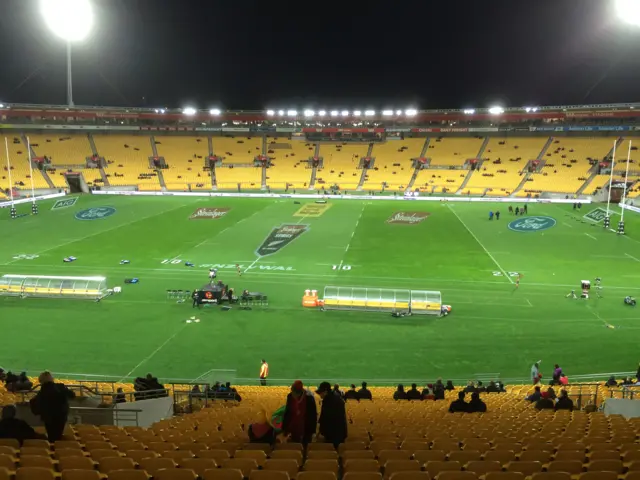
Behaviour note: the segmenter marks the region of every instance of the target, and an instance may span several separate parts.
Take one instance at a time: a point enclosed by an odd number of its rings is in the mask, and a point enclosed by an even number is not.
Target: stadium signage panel
[[[53,205],[51,209],[51,210],[55,210],[59,209],[66,208],[73,206],[77,201],[79,197],[72,197],[70,198],[57,200]]]
[[[217,219],[223,217],[231,208],[218,208],[202,207],[195,210],[189,218],[192,219]]]
[[[628,131],[632,129],[630,126],[563,126],[547,127],[543,126],[541,127],[529,127],[529,131],[536,132],[558,132],[581,131],[587,132],[594,131]]]
[[[549,229],[556,225],[556,221],[554,218],[546,216],[532,216],[511,221],[508,225],[508,228],[513,231],[520,232],[535,232]]]
[[[75,218],[79,220],[96,220],[105,218],[110,216],[116,213],[116,209],[112,207],[104,206],[102,207],[94,207],[89,209],[81,210],[75,214]]]
[[[272,229],[261,245],[256,251],[256,254],[261,257],[271,255],[276,253],[299,237],[305,232],[309,230],[309,225],[293,224],[283,224]]]
[[[300,208],[297,212],[292,215],[295,217],[319,217],[325,213],[332,205],[327,203],[323,204],[317,204],[309,203]]]
[[[413,225],[421,222],[428,217],[431,213],[423,212],[395,212],[387,221],[387,223],[394,224],[409,224]]]
[[[584,215],[584,219],[585,218],[596,223],[598,223],[604,220],[607,215],[607,211],[604,209],[599,207],[595,209]]]

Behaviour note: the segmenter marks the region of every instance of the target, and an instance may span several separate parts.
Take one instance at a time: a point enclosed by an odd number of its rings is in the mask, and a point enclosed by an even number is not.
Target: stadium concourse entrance
[[[395,313],[404,313],[424,315],[440,315],[442,306],[441,292],[435,291],[372,288],[364,287],[350,287],[326,286],[324,290],[324,310],[358,310]]]

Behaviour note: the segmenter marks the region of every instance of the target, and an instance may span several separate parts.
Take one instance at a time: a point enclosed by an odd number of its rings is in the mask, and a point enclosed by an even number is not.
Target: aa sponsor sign
[[[428,217],[431,213],[423,212],[395,212],[387,221],[387,223],[394,224],[416,224],[421,222]]]
[[[220,218],[225,215],[231,208],[218,208],[202,207],[195,210],[189,218],[192,219],[216,219]]]
[[[72,197],[70,198],[66,198],[58,200],[54,203],[51,209],[52,210],[54,210],[66,208],[73,206],[77,201],[79,197]]]

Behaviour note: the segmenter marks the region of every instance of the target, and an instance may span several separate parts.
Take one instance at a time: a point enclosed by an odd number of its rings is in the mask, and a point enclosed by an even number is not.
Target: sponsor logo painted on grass
[[[327,203],[323,204],[319,204],[309,203],[300,208],[297,212],[292,215],[295,217],[319,217],[325,213],[332,205]]]
[[[428,217],[431,213],[423,212],[395,212],[387,221],[387,223],[402,224],[416,224],[421,222]]]
[[[192,219],[216,219],[220,218],[225,215],[231,208],[217,208],[202,207],[195,210],[189,218]]]
[[[102,219],[110,216],[116,213],[116,209],[112,207],[102,206],[104,207],[96,207],[80,211],[75,214],[75,218],[79,220],[93,220]]]
[[[58,200],[54,203],[51,209],[51,210],[55,210],[59,209],[66,208],[73,206],[77,201],[79,197],[70,197],[72,198],[67,198]]]
[[[39,256],[38,254],[17,254],[19,255],[14,255],[13,258],[15,260],[32,260],[40,257]]]
[[[274,228],[255,252],[259,256],[267,256],[276,253],[283,248],[288,245],[309,229],[309,225],[293,224],[284,224]]]
[[[240,263],[239,266],[242,271],[247,269],[265,271],[295,271],[295,268],[291,266],[269,265],[255,265],[253,266]],[[213,268],[217,270],[229,270],[236,271],[236,263],[230,263],[226,264],[222,263],[216,264],[198,264],[196,268],[204,268],[208,269]],[[184,264],[184,260],[180,258],[175,258],[171,259],[164,259],[159,263],[166,265],[179,265]]]
[[[593,222],[598,223],[604,220],[607,214],[606,210],[598,207],[584,215],[584,218]]]
[[[532,216],[511,221],[508,225],[508,229],[519,232],[530,232],[546,230],[555,226],[557,222],[554,218],[547,216]]]
[[[492,275],[498,277],[504,276],[503,272],[499,271],[494,271],[493,270]],[[520,274],[517,272],[505,272],[511,277],[518,277]]]

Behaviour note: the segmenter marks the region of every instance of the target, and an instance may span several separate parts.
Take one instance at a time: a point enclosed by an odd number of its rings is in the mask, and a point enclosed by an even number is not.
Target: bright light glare
[[[494,107],[490,107],[488,111],[489,111],[490,114],[498,115],[504,113],[504,109],[502,107],[498,106],[492,106]]]
[[[332,110],[330,114],[333,117],[335,117],[339,115],[339,112],[336,110]]]
[[[266,112],[268,116],[273,116],[275,114],[274,110],[267,110],[267,112]]]
[[[398,115],[398,116],[402,114],[402,111],[398,109],[398,110],[395,111],[396,115]]]
[[[324,110],[320,110],[318,113],[319,117],[320,115],[321,117],[326,115],[326,111]]]
[[[405,115],[408,116],[415,116],[417,114],[417,110],[415,109],[409,109],[405,110]]]
[[[196,114],[196,109],[192,107],[185,107],[183,110],[183,114],[191,116]]]
[[[0,108],[4,108],[4,104],[0,103]]]
[[[283,116],[285,112],[283,111],[285,110],[279,110],[278,113],[278,115]]]
[[[288,110],[287,113],[288,116],[295,116],[293,117],[297,116],[297,111],[295,110]]]
[[[210,114],[215,116],[220,115],[221,111],[220,109],[214,108],[210,110]]]
[[[46,24],[54,34],[69,42],[80,41],[87,37],[93,25],[94,19],[93,10],[89,0],[40,0],[40,9]]]
[[[383,110],[382,113],[383,116],[392,116],[393,114],[393,110]]]
[[[349,116],[349,111],[347,110],[343,110],[341,113],[342,116],[344,117]]]
[[[475,112],[475,110],[473,109],[464,109],[463,112],[465,114],[474,114]]]
[[[311,117],[315,115],[315,113],[314,111],[310,109],[307,109],[303,111],[305,117]]]
[[[615,7],[618,15],[621,20],[632,25],[640,26],[640,3],[636,0],[615,0]]]
[[[373,110],[367,110],[363,113],[365,113],[365,116],[373,116],[375,115],[375,111]]]
[[[354,116],[361,116],[362,112],[359,110],[355,110],[353,113]]]

